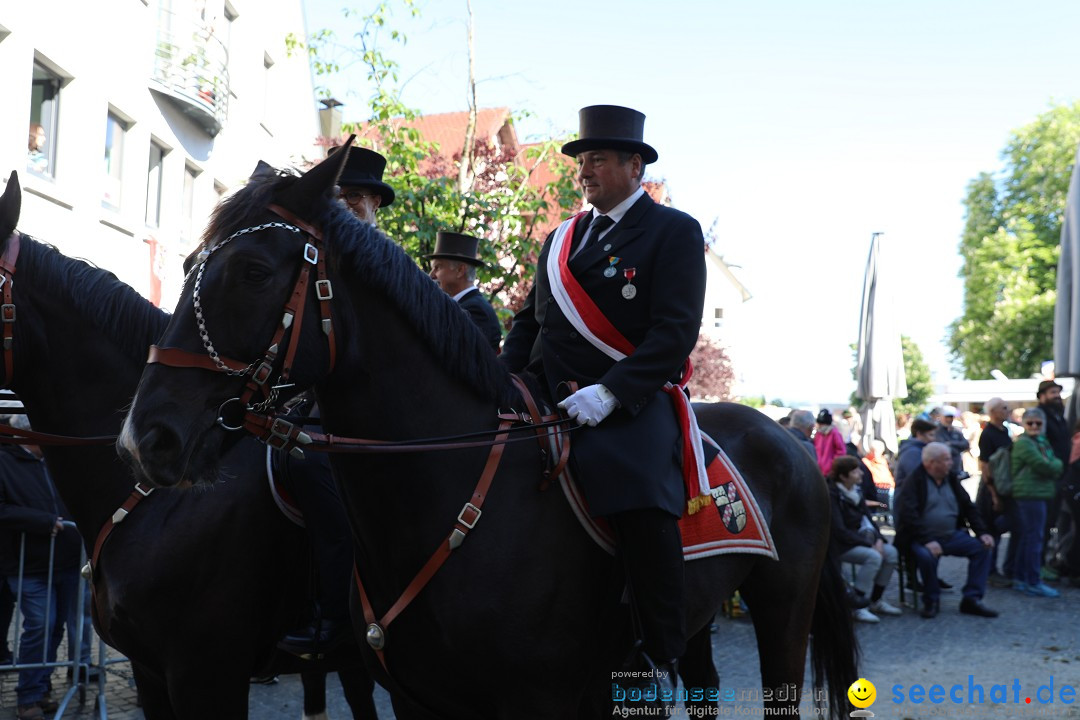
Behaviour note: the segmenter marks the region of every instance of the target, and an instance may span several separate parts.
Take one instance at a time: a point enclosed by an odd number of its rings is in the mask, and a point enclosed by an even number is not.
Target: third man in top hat
[[[460,233],[438,231],[435,250],[426,257],[432,260],[430,276],[471,318],[497,353],[502,336],[501,329],[496,313],[475,284],[477,268],[485,264],[477,258],[479,239]]]
[[[564,145],[561,152],[577,159],[579,184],[592,210],[569,219],[548,237],[539,259],[535,282],[506,339],[501,357],[511,371],[530,370],[539,376],[555,398],[563,381],[576,381],[580,389],[559,404],[584,427],[573,435],[572,460],[593,514],[607,517],[615,530],[636,609],[642,621],[644,649],[652,660],[672,671],[685,646],[682,551],[678,520],[686,505],[686,488],[680,463],[682,440],[673,406],[679,399],[663,390],[666,383],[678,380],[699,335],[705,288],[704,240],[699,223],[687,214],[655,203],[641,186],[646,164],[657,161],[657,152],[643,141],[644,114],[630,108],[602,105],[581,109],[579,139]]]

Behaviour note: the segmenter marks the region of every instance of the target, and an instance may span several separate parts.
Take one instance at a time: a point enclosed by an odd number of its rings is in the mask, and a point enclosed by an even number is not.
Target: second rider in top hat
[[[501,359],[513,373],[526,369],[539,375],[555,398],[562,381],[576,381],[581,388],[559,404],[584,427],[573,435],[571,458],[593,515],[606,516],[615,530],[634,604],[642,623],[644,650],[657,664],[672,672],[685,647],[683,564],[678,520],[686,505],[686,487],[681,466],[681,435],[665,383],[677,379],[697,341],[703,310],[705,283],[704,239],[698,222],[684,213],[654,203],[641,186],[646,163],[656,162],[657,152],[643,141],[644,114],[618,106],[593,106],[580,110],[580,138],[563,146],[562,153],[577,158],[579,183],[593,211],[567,221],[548,237],[539,259],[535,282],[504,343]]]

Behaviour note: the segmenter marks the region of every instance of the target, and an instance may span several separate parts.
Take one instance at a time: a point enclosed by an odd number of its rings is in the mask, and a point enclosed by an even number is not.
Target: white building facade
[[[286,35],[305,36],[301,0],[39,0],[33,3],[6,3],[0,6],[0,97],[5,98],[5,112],[0,115],[0,177],[17,169],[23,190],[20,230],[107,269],[150,298],[170,308],[182,283],[181,260],[196,246],[210,213],[220,198],[243,182],[261,159],[279,167],[322,156],[315,142],[319,129],[312,80],[306,53],[287,54]]]

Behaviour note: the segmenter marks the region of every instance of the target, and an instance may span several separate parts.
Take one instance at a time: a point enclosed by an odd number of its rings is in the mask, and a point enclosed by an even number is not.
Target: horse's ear
[[[348,158],[349,150],[355,139],[356,135],[351,135],[342,148],[304,174],[299,180],[276,197],[277,203],[302,217],[306,216],[305,210],[316,204],[327,192],[336,185]]]
[[[0,242],[6,239],[9,234],[14,230],[19,220],[21,209],[21,190],[16,171],[12,171],[3,194],[0,198]]]
[[[264,161],[259,160],[257,166],[251,174],[248,180],[253,180],[272,176],[276,174],[276,170],[270,165]]]

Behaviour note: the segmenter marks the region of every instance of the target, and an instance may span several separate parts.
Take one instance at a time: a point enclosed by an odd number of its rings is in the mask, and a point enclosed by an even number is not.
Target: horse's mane
[[[159,339],[168,321],[168,314],[152,304],[132,288],[118,279],[114,274],[83,261],[65,256],[54,247],[22,233],[19,259],[17,263],[15,301],[18,307],[18,285],[32,282],[37,289],[60,300],[62,304],[75,308],[84,308],[86,318],[97,331],[114,342],[126,354],[133,358],[144,359],[149,346]],[[25,276],[33,276],[33,281],[24,280]]]
[[[467,313],[432,281],[401,248],[372,226],[358,220],[340,202],[324,196],[306,219],[321,227],[331,263],[357,278],[364,286],[381,294],[398,309],[450,377],[469,386],[480,396],[502,406],[510,406],[519,396],[504,366],[498,361],[490,346]],[[203,238],[209,246],[238,229],[264,222],[266,207],[277,193],[296,182],[297,176],[280,174],[253,178],[243,189],[219,204]]]

